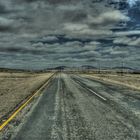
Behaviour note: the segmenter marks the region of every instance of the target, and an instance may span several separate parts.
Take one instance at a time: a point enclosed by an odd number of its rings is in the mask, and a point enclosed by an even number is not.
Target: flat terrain
[[[90,77],[90,78],[80,76],[73,74],[68,74],[60,73],[55,75],[55,77],[50,84],[43,93],[34,106],[25,120],[22,124],[15,128],[15,132],[10,139],[13,140],[139,140],[140,138],[140,91],[132,90],[125,87],[115,85],[107,84]]]
[[[89,73],[83,75],[88,75],[100,80],[108,81],[109,82],[122,85],[127,86],[131,88],[140,90],[140,74],[122,74],[124,75],[118,74],[90,74],[92,73],[88,74]]]
[[[42,74],[20,73],[11,73],[1,72],[0,75],[0,119],[1,121],[2,117],[6,115],[12,110],[23,100],[28,96],[36,89],[42,84],[46,81],[45,80],[49,78],[51,74],[51,73],[46,74]]]

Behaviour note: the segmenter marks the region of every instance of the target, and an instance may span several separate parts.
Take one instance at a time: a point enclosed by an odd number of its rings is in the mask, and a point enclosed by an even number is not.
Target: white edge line
[[[87,88],[89,91],[93,93],[97,96],[105,101],[107,100],[107,99],[98,94],[94,91],[88,88]],[[79,81],[76,82],[81,83]]]
[[[108,99],[106,99],[92,90],[91,89],[87,89],[90,91],[95,94],[95,95],[99,97],[105,101]]]

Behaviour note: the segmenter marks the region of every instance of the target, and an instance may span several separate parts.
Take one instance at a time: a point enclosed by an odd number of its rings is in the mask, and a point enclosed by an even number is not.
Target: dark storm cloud
[[[86,12],[80,9],[79,10],[75,9],[76,10],[68,10],[65,12],[63,17],[64,19],[65,20],[73,22],[79,22],[80,20],[80,22],[85,20],[87,17],[88,16]]]
[[[70,0],[47,0],[49,3],[54,5],[55,4],[60,4],[58,5],[63,4],[68,4],[75,1]]]
[[[3,14],[8,12],[5,7],[5,6],[0,3],[0,14]]]
[[[24,0],[22,1],[29,2],[34,2],[39,0]]]
[[[76,41],[82,44],[88,43],[94,41],[90,38],[82,38],[70,37],[63,35],[46,35],[48,36],[44,36],[39,39],[39,38],[36,39],[31,41],[32,44],[40,43],[47,44],[57,44],[55,43],[63,44],[71,42],[76,42]]]
[[[11,29],[12,29],[13,21],[12,19],[4,18],[5,17],[0,17],[0,31],[7,31]]]

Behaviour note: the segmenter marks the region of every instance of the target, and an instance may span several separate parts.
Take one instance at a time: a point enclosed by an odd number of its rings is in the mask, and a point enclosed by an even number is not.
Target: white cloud
[[[119,37],[114,40],[113,43],[118,44],[129,44],[132,40],[130,38],[123,36],[125,37]]]
[[[140,38],[139,38],[135,40],[133,40],[130,44],[130,45],[137,46],[139,46],[140,48]]]
[[[135,5],[138,0],[127,0],[129,4],[131,7]]]
[[[93,17],[89,15],[88,18],[90,23],[98,25],[108,25],[114,23],[116,23],[122,21],[128,21],[129,19],[129,17],[128,17],[120,12],[121,11],[115,10],[113,11],[108,11],[104,13],[102,13],[96,17]]]
[[[114,33],[114,35],[118,36],[122,36],[135,35],[140,35],[140,30],[132,30],[130,31],[123,31]]]
[[[58,41],[58,38],[54,36],[46,36],[42,38],[42,40],[47,41]]]
[[[67,30],[76,32],[80,31],[80,32],[84,30],[88,30],[89,29],[88,25],[84,24],[74,23],[65,23],[64,25],[64,29]]]
[[[139,46],[140,48],[140,38],[130,38],[125,36],[123,37],[119,37],[114,40],[113,43],[117,44],[121,44],[133,46]]]
[[[11,19],[6,18],[4,17],[0,17],[0,25],[1,29],[3,27],[8,27],[12,25],[14,21]]]
[[[112,35],[112,31],[104,29],[94,29],[90,28],[87,24],[81,24],[71,23],[67,23],[64,25],[64,29],[66,32],[67,30],[69,34],[73,34],[86,35],[92,35],[97,37],[100,36],[107,36]]]

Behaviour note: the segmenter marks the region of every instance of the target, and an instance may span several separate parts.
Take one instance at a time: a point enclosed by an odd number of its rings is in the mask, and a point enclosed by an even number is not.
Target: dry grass
[[[112,83],[119,84],[130,87],[131,88],[140,90],[140,74],[124,74],[123,76],[119,74],[89,74],[90,76],[94,76],[93,77],[98,79],[101,80],[107,81]]]
[[[28,96],[38,87],[46,81],[52,74],[50,73],[43,74],[39,74],[21,73],[6,73],[2,72],[1,74],[0,72],[0,118],[2,117],[9,112],[18,104]]]

